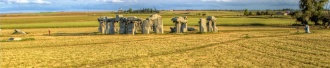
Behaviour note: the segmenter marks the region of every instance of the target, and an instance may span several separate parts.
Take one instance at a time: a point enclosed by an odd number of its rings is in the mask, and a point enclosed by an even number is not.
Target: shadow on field
[[[182,49],[171,51],[156,53],[150,54],[146,56],[139,56],[131,57],[121,58],[109,60],[102,61],[88,64],[82,64],[78,65],[68,66],[66,67],[85,67],[87,65],[92,66],[90,65],[94,65],[91,67],[95,67],[109,65],[119,63],[124,63],[129,61],[133,61],[139,59],[154,57],[175,54],[183,53],[189,51],[193,51],[206,48],[216,46],[221,44],[225,44],[232,43],[245,40],[252,39],[262,38],[273,37],[280,37],[287,36],[300,35],[298,34],[292,34],[288,35],[282,35],[266,36],[254,37],[248,38],[244,38],[233,40],[222,42],[221,42],[210,44],[205,45],[201,46],[194,47],[192,48]],[[296,61],[298,60],[294,60],[292,61]],[[301,63],[303,63],[302,61]]]
[[[252,48],[247,46],[239,45],[240,47],[251,50],[253,53],[254,54],[258,55],[262,56],[260,55],[267,56],[268,56],[275,59],[280,58],[278,59],[283,59],[296,62],[303,63],[304,64],[316,66],[324,68],[328,68],[328,66],[319,65],[321,64],[319,63],[317,63],[310,60],[307,60],[305,57],[305,61],[303,60],[299,60],[295,58],[292,58],[284,56],[276,55],[269,53],[267,53],[267,52]],[[320,63],[327,64],[329,63],[327,63],[322,62]],[[296,52],[298,51],[293,51]],[[292,51],[291,49],[290,51]]]
[[[313,47],[303,46],[296,44],[290,43],[286,43],[292,45],[293,45],[304,48],[308,49],[311,48],[315,50],[326,52],[330,52],[330,50],[327,50],[327,48],[319,48]],[[298,42],[305,42],[307,41],[293,39],[287,39],[290,40]],[[317,40],[320,42],[324,42],[324,40]],[[309,41],[311,39],[305,39]],[[282,42],[284,43],[284,41],[279,41]],[[321,46],[323,45],[319,45],[317,46]],[[328,47],[326,46],[325,46],[323,47]],[[325,43],[325,45],[326,45],[326,44]]]

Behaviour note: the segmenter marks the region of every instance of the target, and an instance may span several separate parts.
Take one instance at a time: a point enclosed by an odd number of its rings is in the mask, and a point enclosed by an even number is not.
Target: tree
[[[250,15],[249,14],[248,9],[245,9],[244,14],[246,16]]]
[[[299,3],[299,7],[303,15],[300,16],[301,20],[302,18],[302,21],[303,19],[302,24],[308,24],[308,22],[308,20],[310,20],[314,22],[316,26],[317,25],[321,25],[318,22],[323,14],[322,11],[324,10],[324,6],[330,1],[328,0],[300,0]],[[307,23],[305,23],[303,21],[307,21]]]
[[[266,10],[265,15],[270,15],[269,10]]]
[[[267,14],[263,11],[261,11],[261,15],[265,15]]]
[[[198,15],[198,16],[202,14],[200,13],[195,14]]]
[[[297,21],[302,23],[303,24],[308,24],[308,20],[307,22],[308,19],[306,19],[302,16],[305,15],[301,12],[303,11],[298,11],[294,12],[292,16],[296,18]]]
[[[322,22],[322,26],[330,26],[330,17],[325,15],[322,15],[321,17],[323,24]],[[328,23],[328,25],[325,24]]]
[[[249,12],[248,16],[249,15],[253,15],[252,12]]]
[[[203,12],[202,16],[206,16],[208,14],[204,13]]]
[[[262,12],[258,11],[257,10],[256,15],[261,15],[261,13]]]
[[[128,12],[131,13],[133,12],[133,9],[131,8],[129,8]]]

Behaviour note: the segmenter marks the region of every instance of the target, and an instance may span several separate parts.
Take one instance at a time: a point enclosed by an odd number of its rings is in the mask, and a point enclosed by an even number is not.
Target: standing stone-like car
[[[188,28],[187,23],[188,23],[187,16],[183,17],[175,17],[170,20],[174,21],[172,22],[175,23],[175,27],[173,27],[175,28],[171,27],[171,32],[182,33],[188,32],[187,31],[187,26]]]
[[[145,20],[144,22],[143,20],[142,27],[142,33],[145,34],[149,34],[150,29],[152,28],[153,31],[157,34],[164,33],[163,28],[163,21],[161,16],[157,14],[154,14],[152,15]]]

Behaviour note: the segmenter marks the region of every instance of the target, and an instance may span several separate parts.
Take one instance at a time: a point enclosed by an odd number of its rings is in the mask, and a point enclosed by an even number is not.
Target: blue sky
[[[59,11],[82,11],[113,10],[117,10],[120,8],[126,9],[131,8],[135,9],[146,8],[151,8],[155,7],[158,9],[277,9],[290,8],[297,9],[299,0],[0,0],[0,13],[24,12],[38,12]]]

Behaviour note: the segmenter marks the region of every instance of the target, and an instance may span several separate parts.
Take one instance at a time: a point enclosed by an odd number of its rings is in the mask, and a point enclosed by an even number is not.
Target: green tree
[[[256,15],[261,15],[261,13],[262,12],[258,11],[257,10]]]
[[[128,12],[131,13],[133,12],[133,9],[131,8],[129,8]]]
[[[269,11],[268,9],[265,13],[265,15],[270,15]]]
[[[261,15],[266,15],[264,11],[261,11]]]
[[[305,15],[301,12],[303,11],[295,11],[297,12],[293,12],[292,16],[295,18],[296,18],[297,21],[302,23],[303,24],[308,24],[308,20],[307,22],[308,19],[306,19],[302,16]]]
[[[245,9],[244,14],[246,16],[250,15],[249,14],[249,13],[248,9]]]
[[[302,24],[309,24],[308,23],[309,19],[310,20],[314,22],[316,26],[317,25],[321,25],[318,22],[323,14],[322,11],[324,10],[324,6],[330,1],[328,0],[300,0],[299,3],[299,7],[303,15],[300,16],[300,17],[302,20]],[[305,20],[305,23],[304,22]]]
[[[206,16],[208,14],[204,13],[203,12],[202,16]]]
[[[251,13],[250,11],[248,15],[253,15],[252,11]]]

